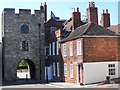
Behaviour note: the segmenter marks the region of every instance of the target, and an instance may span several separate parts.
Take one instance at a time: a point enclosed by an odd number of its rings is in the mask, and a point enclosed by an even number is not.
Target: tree
[[[22,60],[18,65],[18,69],[28,69],[28,65],[29,66],[27,62],[28,61]]]

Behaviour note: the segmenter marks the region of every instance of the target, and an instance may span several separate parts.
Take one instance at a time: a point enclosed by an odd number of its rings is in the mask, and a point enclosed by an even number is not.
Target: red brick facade
[[[118,51],[118,37],[86,37],[85,39],[84,37],[83,45],[84,43],[83,52],[84,50],[83,57],[83,61],[86,62],[98,62],[113,61],[117,61],[119,60],[118,57],[119,56]]]
[[[116,61],[120,60],[118,52],[119,51],[118,46],[120,43],[119,41],[118,43],[118,37],[99,37],[95,36],[97,37],[86,37],[73,40],[65,42],[61,44],[61,49],[63,61],[65,63],[67,63],[67,76],[63,78],[65,78],[65,82],[67,82],[76,83],[77,81],[77,74],[76,72],[78,65],[74,63],[77,62],[78,64],[81,63],[98,62],[115,61]],[[82,46],[81,44],[82,50],[82,55],[77,55],[77,46],[76,48],[77,41],[82,41]],[[68,55],[70,54],[69,45],[71,41],[73,44],[73,56]],[[80,83],[84,83],[84,67],[83,65],[82,75],[79,77],[82,78],[79,82]],[[70,78],[70,64],[73,64],[73,78]],[[67,50],[66,52],[67,56],[65,57],[64,58],[63,51],[63,44],[66,44],[66,50]]]

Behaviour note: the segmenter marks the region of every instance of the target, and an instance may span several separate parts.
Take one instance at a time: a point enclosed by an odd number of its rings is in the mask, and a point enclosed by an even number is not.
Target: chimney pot
[[[105,13],[103,9],[103,15]]]
[[[95,7],[95,2],[90,2],[92,3],[92,7]]]
[[[79,8],[77,8],[77,12],[79,12]]]
[[[46,5],[46,2],[44,2],[44,5]]]
[[[106,9],[106,13],[108,14],[108,9]]]
[[[89,3],[89,8],[90,6],[90,1]]]
[[[75,13],[75,9],[74,7],[74,11]]]

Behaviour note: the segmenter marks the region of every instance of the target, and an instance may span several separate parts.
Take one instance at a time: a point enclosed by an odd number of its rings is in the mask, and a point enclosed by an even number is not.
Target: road
[[[58,82],[56,83],[42,84],[37,83],[39,84],[29,84],[19,85],[15,85],[3,86],[0,88],[118,88],[118,84],[113,84],[99,85],[99,86],[96,84],[87,85],[81,86],[79,84],[75,84],[67,83]]]
[[[4,86],[0,87],[1,88],[62,88],[62,87],[48,84],[27,84],[23,85],[16,85]]]

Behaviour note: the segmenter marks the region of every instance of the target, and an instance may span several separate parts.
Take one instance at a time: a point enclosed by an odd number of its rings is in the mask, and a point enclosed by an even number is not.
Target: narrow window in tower
[[[22,41],[22,51],[28,51],[28,41]]]

